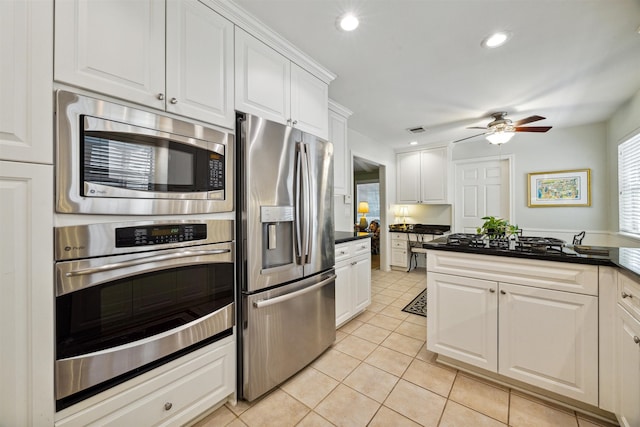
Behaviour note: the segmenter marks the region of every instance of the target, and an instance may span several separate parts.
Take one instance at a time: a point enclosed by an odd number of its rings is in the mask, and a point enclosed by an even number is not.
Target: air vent
[[[422,126],[418,126],[416,127],[408,128],[407,131],[413,134],[417,134],[425,132],[426,130],[427,129]]]

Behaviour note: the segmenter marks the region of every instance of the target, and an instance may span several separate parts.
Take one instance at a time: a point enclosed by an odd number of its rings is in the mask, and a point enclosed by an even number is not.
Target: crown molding
[[[327,84],[328,84],[336,78],[336,74],[327,69],[279,34],[270,28],[239,5],[230,0],[199,0],[203,3],[242,29],[266,44],[301,67],[308,71]]]
[[[353,112],[347,108],[331,99],[328,100],[328,105],[329,109],[340,115],[341,115],[347,118],[351,116]]]

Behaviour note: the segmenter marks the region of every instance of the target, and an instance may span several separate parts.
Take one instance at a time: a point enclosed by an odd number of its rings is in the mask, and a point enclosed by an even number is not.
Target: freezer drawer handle
[[[75,270],[66,273],[67,277],[86,275],[139,265],[147,263],[163,261],[180,258],[228,253],[231,252],[230,249],[216,249],[214,250],[184,251],[179,253],[146,257],[141,258],[134,260],[108,264],[97,267]]]
[[[306,288],[287,294],[276,297],[270,299],[258,300],[253,303],[254,307],[261,308],[276,304],[295,298],[299,296],[313,291],[324,286],[328,283],[336,279],[337,276],[334,274],[328,278],[316,284]]]

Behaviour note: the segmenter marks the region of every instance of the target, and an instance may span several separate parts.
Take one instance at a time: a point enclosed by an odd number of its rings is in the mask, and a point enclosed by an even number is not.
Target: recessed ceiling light
[[[337,19],[338,28],[344,31],[352,31],[356,29],[359,25],[359,21],[357,17],[351,13],[347,13]]]
[[[505,44],[511,37],[511,33],[507,32],[497,32],[488,36],[481,42],[481,46],[488,48],[493,48],[501,46]]]
[[[411,145],[416,145],[419,143],[416,141],[412,141],[408,144]]]

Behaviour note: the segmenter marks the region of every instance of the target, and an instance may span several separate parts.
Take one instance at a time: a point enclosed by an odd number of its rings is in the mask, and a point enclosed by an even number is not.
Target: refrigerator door
[[[333,144],[306,133],[294,134],[295,141],[303,157],[303,165],[306,158],[307,166],[302,168],[302,201],[301,205],[303,221],[302,230],[304,277],[309,276],[333,267],[335,263],[333,176]]]
[[[274,289],[251,295],[244,295],[242,303],[244,313],[240,323],[242,329],[242,394],[244,399],[252,401],[293,375],[315,359],[335,341],[335,273],[333,269],[325,273]]]
[[[242,252],[240,253],[243,272],[241,276],[242,290],[246,292],[253,292],[302,278],[304,268],[297,262],[299,249],[299,231],[300,223],[296,220],[298,212],[296,208],[297,194],[297,160],[295,146],[291,142],[293,129],[289,127],[247,114],[240,124],[240,139],[239,170],[241,175],[238,198],[242,214],[239,220]]]

